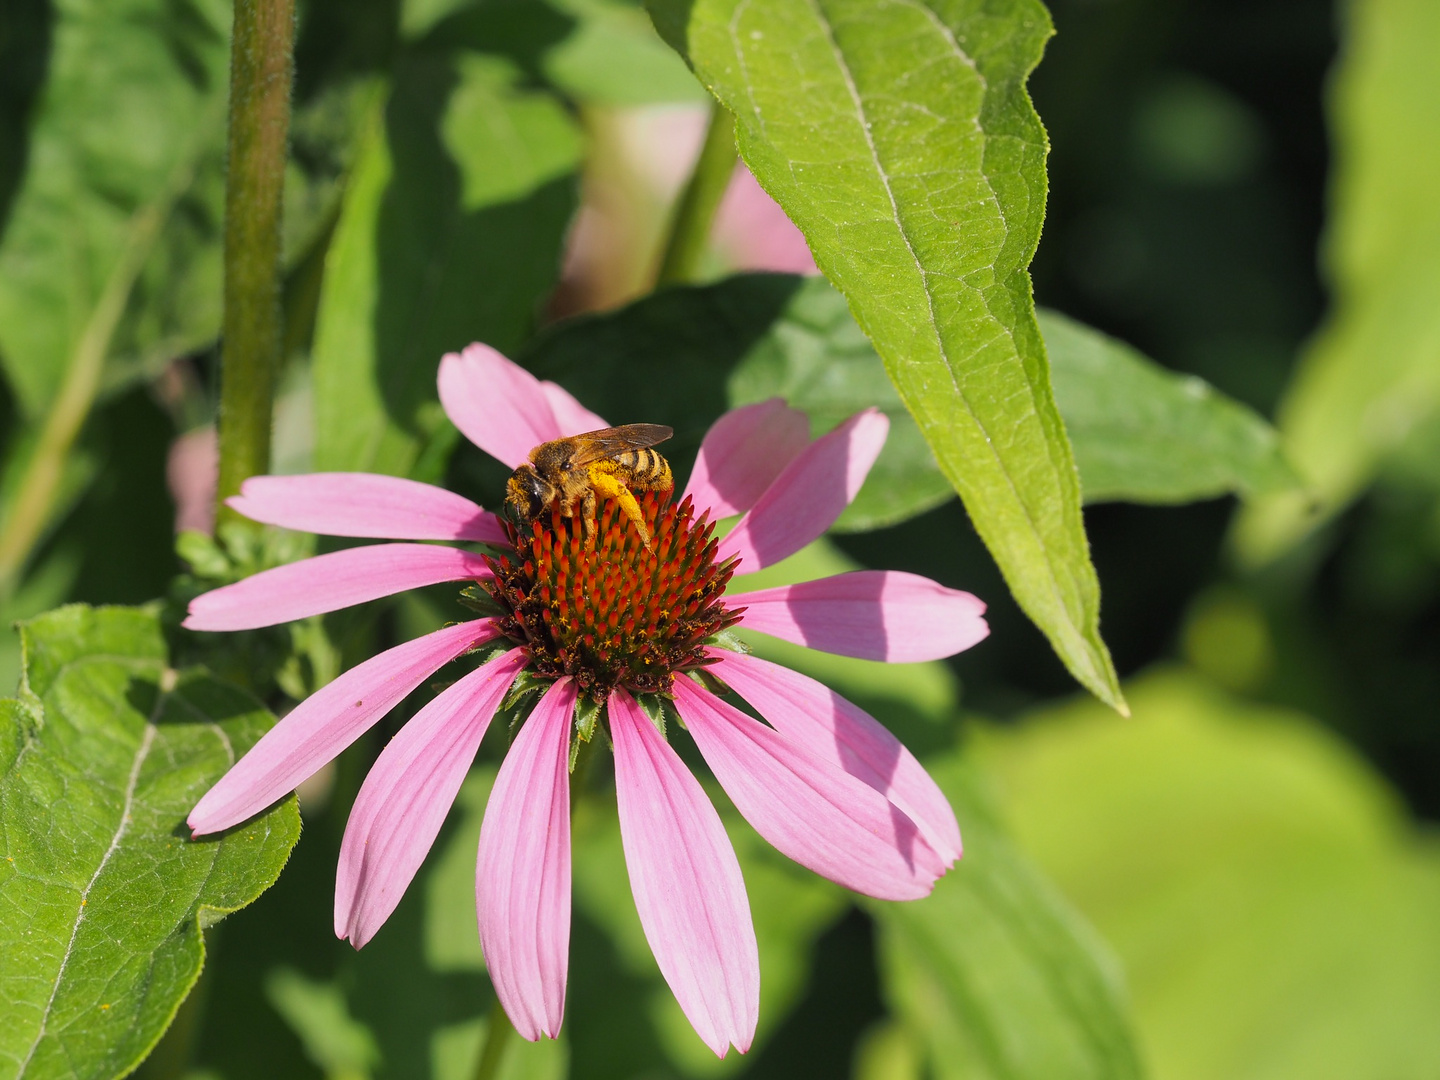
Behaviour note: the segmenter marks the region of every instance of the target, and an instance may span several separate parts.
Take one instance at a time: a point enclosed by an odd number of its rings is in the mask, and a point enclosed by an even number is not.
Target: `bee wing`
[[[652,447],[673,437],[673,430],[670,426],[642,423],[619,426],[576,435],[569,440],[574,448],[568,464],[571,469],[616,456],[624,452]]]

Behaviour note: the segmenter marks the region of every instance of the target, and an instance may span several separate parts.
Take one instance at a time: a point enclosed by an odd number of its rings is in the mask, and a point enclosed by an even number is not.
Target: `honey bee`
[[[579,503],[587,539],[593,537],[598,496],[612,497],[635,526],[648,551],[653,544],[633,491],[672,490],[673,478],[668,461],[652,447],[672,437],[673,428],[654,424],[632,424],[593,431],[540,444],[529,452],[529,462],[518,466],[507,483],[506,509],[517,524],[527,525],[556,505],[563,516],[572,517]]]

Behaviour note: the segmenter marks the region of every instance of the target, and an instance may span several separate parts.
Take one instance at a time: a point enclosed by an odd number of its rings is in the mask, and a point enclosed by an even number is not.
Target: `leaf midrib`
[[[157,734],[156,722],[169,694],[162,691],[151,714],[145,725],[145,730],[135,754],[127,781],[120,820],[102,859],[81,893],[79,905],[65,953],[61,960],[51,991],[44,1008],[34,1040],[21,1063],[17,1076],[23,1076],[38,1047],[45,1036],[48,1020],[71,957],[78,934],[87,914],[87,904],[90,893],[122,841],[130,826],[135,794],[142,768]]]

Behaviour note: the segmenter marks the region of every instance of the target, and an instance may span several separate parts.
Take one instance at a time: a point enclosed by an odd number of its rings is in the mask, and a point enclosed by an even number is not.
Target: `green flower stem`
[[[236,0],[232,44],[224,261],[224,307],[221,382],[218,424],[219,446],[218,512],[222,521],[231,515],[223,500],[239,491],[242,480],[269,470],[274,388],[280,364],[283,335],[281,307],[281,218],[293,70],[294,0]]]
[[[656,279],[657,286],[690,282],[695,279],[707,247],[715,214],[732,177],[737,157],[733,120],[729,112],[717,103],[713,103],[705,140],[693,171],[678,201]]]
[[[473,1080],[493,1080],[500,1075],[500,1069],[506,1048],[515,1029],[497,998],[492,1004],[486,1030],[485,1040],[473,1076]]]

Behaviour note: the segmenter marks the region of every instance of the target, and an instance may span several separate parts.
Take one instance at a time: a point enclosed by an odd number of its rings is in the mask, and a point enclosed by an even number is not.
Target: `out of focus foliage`
[[[309,0],[301,3],[285,228],[286,363],[276,415],[276,470],[369,469],[436,481],[496,506],[505,474],[457,436],[434,396],[438,356],[478,338],[504,349],[611,420],[671,423],[681,477],[708,422],[729,406],[783,394],[822,432],[868,404],[892,417],[890,444],[835,536],[766,573],[771,582],[855,566],[915,570],[987,600],[992,638],[947,664],[877,666],[753,642],[852,697],[900,734],[948,787],[966,839],[966,857],[924,903],[863,905],[770,852],[715,796],[738,849],[755,911],[765,994],[755,1050],[717,1063],[686,1026],[639,935],[603,767],[575,813],[575,919],[566,1028],[560,1043],[510,1047],[506,1077],[1225,1077],[1432,1076],[1440,1066],[1436,821],[1440,800],[1440,203],[1432,196],[1440,157],[1440,9],[1429,0],[1143,0],[750,5],[743,36],[718,32],[733,3],[655,4],[654,18],[629,0]],[[190,848],[175,827],[222,763],[220,730],[236,753],[282,708],[373,650],[462,616],[449,588],[222,641],[176,630],[179,604],[202,588],[310,550],[295,536],[186,536],[176,557],[175,526],[205,527],[217,374],[229,6],[202,0],[12,0],[0,16],[0,691],[20,683],[23,618],[30,671],[0,733],[0,1076],[118,1076],[150,1048],[209,956],[209,968],[141,1073],[153,1077],[469,1077],[492,999],[475,935],[472,853],[504,731],[497,725],[429,861],[385,930],[360,954],[333,940],[329,905],[348,803],[383,742],[432,692],[425,688],[299,794],[306,833],[273,888],[202,938],[200,928],[273,881],[297,825],[289,803],[218,844]],[[703,282],[650,295],[658,244],[702,127],[708,88],[734,110],[744,160],[804,232],[825,278],[792,274],[805,259],[745,255],[785,223],[722,208]],[[120,928],[81,912],[129,871],[165,882]],[[1130,697],[1133,719],[1074,701],[1066,664],[1103,695]],[[930,138],[935,116],[973,125],[975,144]],[[50,836],[35,824],[43,791],[68,810]],[[909,93],[914,127],[876,104]],[[251,830],[265,857],[230,865]],[[790,94],[800,58],[815,93]],[[57,605],[146,603],[128,613]],[[1036,599],[1045,573],[1068,586]]]

